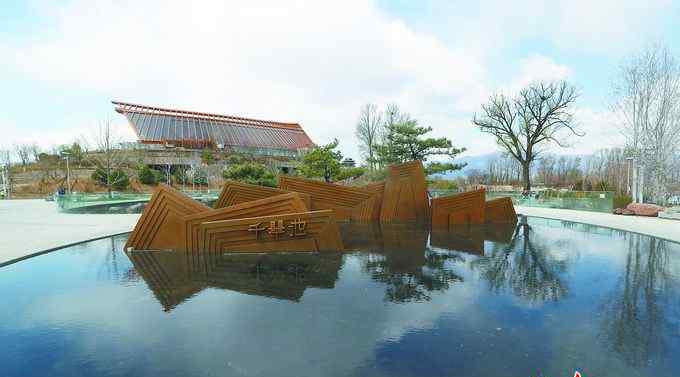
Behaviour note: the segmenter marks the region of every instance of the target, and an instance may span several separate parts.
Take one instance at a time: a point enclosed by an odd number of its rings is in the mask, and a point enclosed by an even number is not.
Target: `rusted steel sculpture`
[[[227,207],[243,203],[266,198],[276,195],[285,194],[291,192],[283,189],[248,184],[234,181],[226,181],[223,187],[218,199],[214,205],[215,209]],[[311,208],[311,204],[309,195],[302,193],[298,193],[305,204],[307,208]]]
[[[388,180],[361,187],[351,187],[286,176],[280,178],[280,188],[269,188],[227,181],[214,210],[165,185],[159,185],[125,245],[125,250],[168,250],[190,254],[190,259],[210,257],[211,253],[236,252],[313,252],[342,251],[344,246],[336,220],[379,225],[379,232],[396,230],[397,236],[389,238],[399,239],[402,244],[421,233],[410,234],[396,223],[413,222],[431,223],[434,228],[446,228],[449,232],[433,234],[433,243],[457,242],[463,248],[479,254],[483,247],[480,238],[469,228],[451,226],[496,223],[496,227],[511,225],[516,221],[516,213],[509,197],[486,202],[484,189],[433,199],[430,203],[426,188],[424,168],[419,160],[389,167]],[[492,235],[503,238],[507,231]],[[463,231],[457,237],[453,232]]]
[[[373,215],[372,220],[375,221],[379,221],[381,212],[385,187],[385,181],[380,181],[363,186],[364,189],[370,191],[376,195],[376,199],[374,205]]]
[[[517,223],[517,215],[511,198],[506,197],[490,200],[485,202],[485,223]]]
[[[159,250],[176,249],[178,245],[184,245],[185,235],[182,217],[203,212],[211,211],[210,207],[204,205],[167,185],[160,184],[156,189],[125,245],[125,250],[131,249],[140,250]]]
[[[485,220],[485,193],[484,189],[477,190],[454,195],[432,199],[432,227],[449,227],[450,225],[473,224],[484,224]]]
[[[380,200],[380,196],[373,190],[364,188],[344,186],[295,177],[283,176],[279,178],[279,187],[284,190],[307,194],[311,197],[311,210],[334,210],[337,221],[350,221],[367,222],[377,218],[376,210],[377,208],[376,203]]]
[[[317,251],[342,250],[342,244],[339,235],[339,231],[332,212],[310,212],[298,193],[289,193],[270,197],[220,209],[211,209],[193,200],[184,194],[166,185],[159,185],[125,245],[125,250],[167,250],[189,252],[217,251],[199,237],[204,237],[200,231],[203,224],[237,219],[250,222],[278,215],[290,215],[294,214],[298,217],[290,224],[276,220],[272,225],[286,227],[280,232],[266,228],[267,234],[272,232],[278,236],[272,239],[285,241],[285,235],[294,232],[293,236],[286,242],[276,242],[272,245],[266,237],[255,237],[256,244],[252,244],[249,240],[243,244],[237,242],[229,242],[230,251],[251,251],[260,248],[264,251]],[[328,239],[317,239],[320,234]],[[215,230],[215,226],[208,226],[207,229]],[[245,249],[237,250],[243,245]]]
[[[343,245],[339,230],[332,210],[325,210],[279,215],[265,216],[242,219],[215,221],[202,223],[198,228],[198,250],[209,252],[277,252],[283,251],[298,252],[335,252],[343,250]]]
[[[288,193],[232,206],[186,216],[182,217],[185,227],[185,233],[187,236],[183,245],[185,251],[192,252],[201,252],[199,237],[199,230],[201,225],[206,222],[260,217],[263,216],[307,212],[308,208],[303,202],[298,193]]]
[[[406,222],[413,221],[426,223],[429,219],[429,201],[423,165],[420,161],[414,161],[396,165],[390,166],[382,200],[382,205],[380,217],[381,222]]]

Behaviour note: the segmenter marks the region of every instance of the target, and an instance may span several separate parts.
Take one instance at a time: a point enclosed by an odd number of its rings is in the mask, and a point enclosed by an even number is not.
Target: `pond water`
[[[577,369],[585,376],[680,376],[680,244],[630,233],[566,222],[529,218],[512,227],[497,226],[461,228],[450,234],[411,226],[343,225],[345,245],[355,251],[342,254],[204,255],[138,252],[127,255],[121,251],[126,236],[89,242],[0,268],[0,368],[2,376],[529,376],[571,377]]]

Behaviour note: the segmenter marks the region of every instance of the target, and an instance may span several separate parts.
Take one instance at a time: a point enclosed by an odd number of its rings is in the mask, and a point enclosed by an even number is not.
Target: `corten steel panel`
[[[490,200],[485,203],[485,221],[488,223],[517,223],[517,217],[512,200],[508,197],[503,197],[491,200]]]
[[[299,124],[267,121],[223,115],[177,110],[133,104],[113,101],[117,111],[125,116],[141,142],[152,143],[167,143],[189,147],[201,148],[221,144],[225,146],[259,148],[270,148],[296,150],[310,147],[314,144]]]
[[[232,181],[226,181],[222,188],[220,195],[213,207],[217,209],[260,199],[268,198],[274,195],[289,193],[292,191],[282,190],[283,189],[254,185]],[[297,193],[304,202],[308,209],[311,209],[311,204],[310,195],[303,193]]]
[[[343,244],[333,211],[326,210],[271,216],[265,216],[241,219],[208,222],[202,223],[199,227],[199,249],[211,253],[238,252],[338,252],[343,251]],[[253,227],[262,228],[273,223],[278,224],[280,220],[287,230],[281,234],[271,234],[264,230],[257,232],[253,231]],[[294,222],[305,222],[303,234],[293,235],[288,232],[288,226]]]
[[[379,221],[380,219],[380,214],[382,206],[384,193],[385,189],[385,181],[380,181],[363,186],[363,188],[369,191],[374,193],[377,197],[374,204],[374,209],[373,216],[372,220]]]
[[[418,161],[414,161],[396,165],[389,166],[388,176],[385,185],[380,218],[381,222],[405,222],[410,221],[425,222],[429,221],[429,217],[430,209],[424,170],[422,162]]]
[[[484,224],[485,220],[485,189],[481,189],[454,195],[436,198],[432,199],[432,227],[447,227],[458,224]]]
[[[183,245],[185,237],[182,216],[208,211],[212,209],[190,198],[184,194],[166,185],[160,184],[155,190],[150,201],[145,208],[133,231],[125,244],[125,250],[131,248],[135,250],[158,250],[175,249],[177,245]]]
[[[201,224],[207,222],[214,221],[249,218],[272,215],[306,212],[308,208],[297,193],[286,193],[262,199],[239,204],[183,217],[186,237],[185,244],[178,246],[184,251],[192,253],[200,253],[204,251],[199,248],[199,229]]]
[[[283,176],[279,178],[279,187],[285,190],[307,194],[311,197],[311,210],[322,210],[327,209],[334,210],[337,221],[347,221],[368,222],[377,218],[376,208],[376,203],[379,199],[378,193],[364,188],[344,186],[295,177]]]

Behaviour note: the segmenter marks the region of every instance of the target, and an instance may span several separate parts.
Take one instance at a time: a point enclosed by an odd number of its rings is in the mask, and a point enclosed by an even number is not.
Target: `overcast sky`
[[[343,154],[358,158],[354,129],[361,105],[370,102],[382,107],[393,102],[433,129],[433,135],[450,137],[455,145],[467,147],[469,156],[497,151],[494,140],[474,129],[469,120],[493,91],[511,92],[535,79],[567,79],[582,91],[576,110],[577,118],[588,136],[576,141],[566,153],[587,153],[617,144],[621,140],[609,111],[611,81],[624,58],[652,42],[664,41],[677,56],[680,49],[680,2],[611,0],[558,2],[526,1],[236,1],[29,1],[4,0],[0,14],[0,147],[32,141],[46,147],[73,141],[76,137],[89,135],[98,122],[108,119],[125,134],[132,134],[124,118],[113,111],[112,100],[281,121],[299,122],[317,144],[326,143],[338,137]]]

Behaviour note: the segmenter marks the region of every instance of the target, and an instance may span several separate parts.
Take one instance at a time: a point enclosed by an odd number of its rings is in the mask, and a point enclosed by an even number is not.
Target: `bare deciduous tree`
[[[554,143],[560,146],[565,146],[565,137],[569,134],[584,136],[577,130],[573,117],[572,107],[578,96],[577,90],[565,81],[548,83],[540,82],[532,84],[521,90],[515,98],[509,98],[502,94],[496,94],[491,96],[488,103],[482,106],[483,113],[482,117],[474,116],[473,122],[481,131],[494,135],[499,145],[522,165],[522,172],[525,191],[531,190],[531,166],[540,153],[543,146],[549,143]]]
[[[31,144],[29,149],[30,151],[30,153],[34,161],[38,162],[41,152],[42,152],[40,148],[37,144],[33,143],[34,144]]]
[[[640,54],[632,57],[622,66],[619,76],[614,84],[614,104],[613,109],[620,119],[620,125],[627,142],[627,147],[640,164],[644,167],[653,200],[659,203],[665,202],[668,185],[667,172],[680,145],[680,65],[665,46],[656,45],[647,48]]]
[[[25,172],[26,167],[30,161],[31,153],[31,146],[27,144],[15,144],[14,147],[15,153],[19,159],[20,162]]]
[[[11,154],[9,150],[0,150],[0,180],[2,184],[4,193],[7,199],[11,199],[12,194],[13,178],[11,172],[12,163],[12,159]]]
[[[128,177],[117,174],[120,169],[127,166],[128,162],[125,154],[121,147],[121,139],[112,127],[110,121],[106,121],[100,124],[93,137],[93,144],[95,151],[88,153],[88,159],[99,173],[100,177],[98,177],[100,181],[107,189],[109,196],[111,196],[112,188],[119,184],[124,179]]]
[[[361,109],[359,119],[356,128],[356,135],[360,143],[360,148],[370,169],[374,169],[376,162],[376,147],[379,143],[380,132],[382,125],[381,115],[378,111],[377,106],[373,104],[366,104]]]

